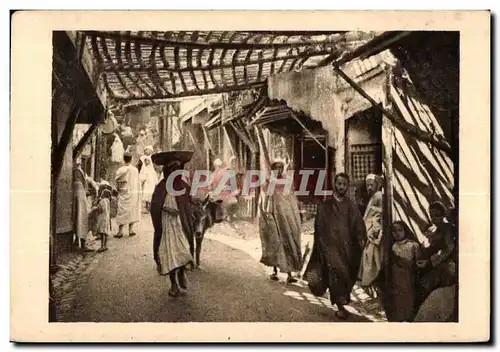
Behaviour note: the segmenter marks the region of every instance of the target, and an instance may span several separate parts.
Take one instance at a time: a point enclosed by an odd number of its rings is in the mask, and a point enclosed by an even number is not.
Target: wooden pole
[[[256,188],[255,188],[253,208],[252,215],[252,217],[256,217],[258,213],[258,207],[260,195],[260,187]],[[255,151],[256,152],[252,152],[252,166],[253,170],[258,170],[260,169],[259,164],[259,152]]]
[[[93,37],[97,37],[136,43],[161,46],[162,45],[169,47],[188,49],[225,49],[229,50],[233,49],[242,50],[268,49],[302,47],[317,45],[322,47],[336,45],[338,40],[339,39],[321,41],[315,40],[303,40],[291,43],[292,42],[278,43],[254,43],[228,42],[199,42],[179,41],[177,40],[173,41],[156,37],[146,37],[138,35],[101,31],[85,31],[84,34]]]
[[[230,148],[232,155],[232,156],[236,156],[236,154],[230,138],[226,128],[227,127],[223,126],[223,131]]]
[[[210,170],[210,152],[212,149],[211,144],[209,139],[208,134],[204,126],[202,124],[202,129],[204,136],[205,141],[206,157],[206,170]]]
[[[262,151],[264,154],[264,156],[267,168],[271,169],[270,168],[271,164],[269,155],[268,150],[266,145],[264,136],[261,129],[257,126],[255,126],[255,128],[260,147],[261,147]]]
[[[452,150],[448,144],[442,141],[437,140],[430,134],[409,123],[398,116],[388,111],[382,107],[371,97],[355,82],[338,67],[334,67],[335,72],[347,82],[350,86],[371,103],[374,108],[379,110],[383,114],[403,132],[405,132],[415,137],[421,141],[428,143],[443,151],[449,155],[447,156],[453,157]]]
[[[299,124],[314,140],[317,144],[321,146],[322,149],[326,151],[326,147],[322,144],[306,126],[296,117],[295,113],[292,112],[291,115]]]
[[[172,135],[171,130],[172,122],[169,114],[167,114],[167,116],[165,118],[165,131],[166,141],[165,139],[166,145],[166,149],[169,150],[171,149],[172,145]]]
[[[97,132],[98,128],[97,124],[92,124],[82,137],[78,143],[77,146],[73,148],[73,160],[77,159],[81,154],[82,153],[85,146],[91,137]]]
[[[243,142],[247,145],[252,152],[255,150],[255,146],[251,141],[236,125],[236,124],[231,121],[229,123],[232,127],[241,140]]]

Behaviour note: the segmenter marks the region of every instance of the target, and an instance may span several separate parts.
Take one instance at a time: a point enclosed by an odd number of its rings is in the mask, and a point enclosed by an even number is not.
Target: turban
[[[365,182],[366,180],[366,182],[371,180],[374,181],[376,180],[376,175],[374,174],[368,174],[366,177]]]

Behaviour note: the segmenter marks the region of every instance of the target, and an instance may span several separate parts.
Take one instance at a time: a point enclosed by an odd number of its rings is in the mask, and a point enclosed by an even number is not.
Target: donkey
[[[219,222],[217,215],[218,207],[221,207],[222,200],[213,201],[208,194],[207,197],[195,208],[194,213],[194,242],[190,249],[192,255],[195,260],[195,266],[197,269],[200,265],[200,256],[202,244],[204,237],[205,232],[215,224],[213,223]]]

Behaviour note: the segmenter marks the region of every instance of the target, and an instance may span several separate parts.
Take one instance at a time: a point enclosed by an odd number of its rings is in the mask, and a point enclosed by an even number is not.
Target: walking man
[[[123,237],[123,227],[128,225],[129,229],[129,236],[137,235],[134,229],[134,225],[140,221],[140,188],[139,173],[136,167],[131,164],[132,156],[128,151],[124,155],[124,165],[117,170],[115,179],[118,191],[118,209],[116,218],[119,228],[118,232],[114,237],[119,238]]]
[[[306,276],[310,273],[319,278],[323,286],[329,288],[331,303],[337,305],[337,316],[342,319],[346,319],[348,314],[344,306],[350,302],[350,294],[357,278],[363,247],[363,242],[366,235],[365,224],[357,206],[347,195],[349,184],[348,176],[344,173],[338,173],[334,179],[334,192],[333,197],[319,204],[316,216],[313,252],[306,271]]]

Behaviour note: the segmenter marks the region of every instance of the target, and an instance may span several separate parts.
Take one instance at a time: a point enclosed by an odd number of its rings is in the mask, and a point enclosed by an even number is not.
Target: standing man
[[[383,188],[382,179],[373,174],[369,174],[366,178],[366,186],[370,199],[368,203],[363,217],[367,233],[366,244],[361,262],[359,276],[360,284],[368,294],[374,297],[377,295],[375,283],[382,269],[384,261],[383,232]]]
[[[349,184],[348,176],[344,173],[338,173],[334,179],[334,192],[333,197],[319,204],[315,221],[315,229],[313,251],[306,272],[306,276],[310,273],[320,278],[321,284],[329,289],[331,303],[337,305],[337,316],[342,319],[346,319],[349,315],[344,306],[350,302],[350,294],[357,278],[366,231],[363,219],[356,205],[347,195]]]
[[[192,263],[194,247],[194,228],[191,205],[190,188],[182,179],[181,175],[173,176],[170,185],[167,183],[168,177],[177,171],[183,169],[184,165],[191,160],[193,152],[187,151],[171,151],[153,154],[152,159],[155,164],[163,166],[164,178],[156,185],[152,197],[150,211],[154,229],[153,256],[157,266],[158,273],[162,275],[169,275],[171,283],[170,296],[178,296],[180,292],[179,287],[186,290],[185,269],[187,264]],[[182,195],[171,195],[172,191],[167,188],[172,187],[174,191],[185,191]]]
[[[368,174],[365,179],[365,181],[356,191],[356,196],[355,196],[358,207],[360,214],[365,214],[368,204],[371,198],[376,191],[377,184],[376,175],[374,174]]]
[[[115,179],[118,191],[118,209],[116,219],[119,226],[118,232],[114,237],[119,238],[123,238],[123,227],[128,224],[129,230],[129,236],[137,235],[134,229],[134,225],[140,220],[140,189],[139,172],[135,166],[131,165],[132,156],[128,151],[124,155],[124,165],[117,170]]]

